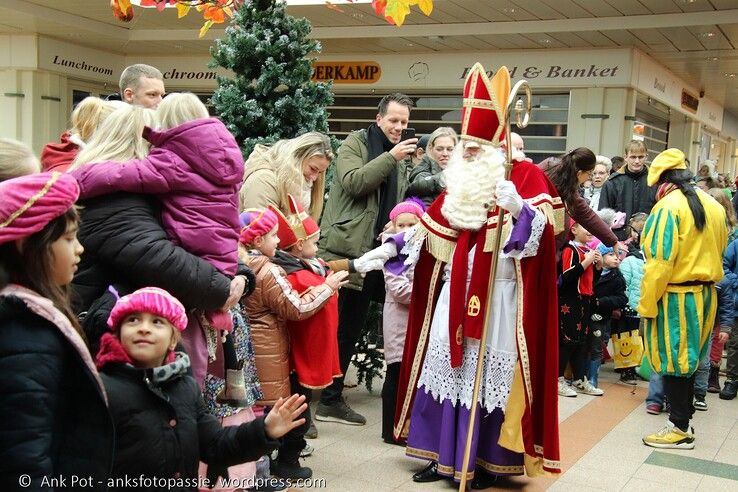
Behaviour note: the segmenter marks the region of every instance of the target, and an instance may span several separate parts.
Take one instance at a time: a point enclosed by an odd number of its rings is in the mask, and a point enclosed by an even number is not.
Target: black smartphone
[[[402,130],[401,135],[400,141],[404,141],[409,139],[416,138],[415,129],[416,128],[409,128],[409,127]]]

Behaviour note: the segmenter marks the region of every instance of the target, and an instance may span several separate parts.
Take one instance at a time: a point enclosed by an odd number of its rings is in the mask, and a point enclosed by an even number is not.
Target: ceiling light
[[[719,59],[720,58],[716,56],[706,57],[707,62],[708,61],[718,61]]]
[[[512,14],[517,12],[518,11],[514,8],[503,8],[502,11],[504,13]]]
[[[700,33],[699,36],[705,38],[711,38],[715,36],[715,33],[713,32],[702,32],[704,33]]]
[[[411,47],[415,46],[414,43],[408,43],[410,42],[406,43],[406,46]]]
[[[730,78],[735,78],[737,74],[735,73],[724,73],[724,76]]]
[[[551,39],[545,38],[541,38],[543,39],[539,39],[538,42],[544,44],[550,44],[552,43]]]

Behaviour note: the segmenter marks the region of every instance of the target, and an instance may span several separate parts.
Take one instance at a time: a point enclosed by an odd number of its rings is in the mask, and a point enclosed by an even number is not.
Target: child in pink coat
[[[383,312],[383,326],[384,354],[387,367],[384,384],[382,390],[382,439],[388,444],[396,444],[393,435],[393,426],[397,395],[397,389],[409,312],[413,280],[414,266],[397,273],[392,273],[397,270],[385,264],[384,273],[386,293]],[[401,202],[393,208],[390,214],[392,225],[385,233],[390,234],[400,233],[416,225],[424,212],[424,205],[422,201],[413,197]]]

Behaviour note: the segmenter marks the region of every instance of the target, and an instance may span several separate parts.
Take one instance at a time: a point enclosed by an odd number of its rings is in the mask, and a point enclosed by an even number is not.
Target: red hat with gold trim
[[[481,63],[475,63],[468,74],[465,83],[463,96],[461,140],[470,140],[487,145],[499,146],[505,139],[504,115],[508,102],[511,84],[509,71],[505,66],[501,66],[490,81]]]
[[[280,248],[285,249],[295,245],[300,240],[304,240],[320,234],[320,228],[313,218],[306,213],[304,209],[293,196],[288,194],[288,202],[290,211],[290,215],[286,217],[277,209],[270,205],[270,209],[276,213],[279,225],[277,234],[280,240]]]

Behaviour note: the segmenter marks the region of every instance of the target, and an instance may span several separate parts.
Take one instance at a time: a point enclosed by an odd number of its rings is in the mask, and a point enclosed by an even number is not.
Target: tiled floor
[[[608,366],[604,366],[600,377],[605,396],[599,397],[559,398],[561,453],[564,472],[559,478],[530,479],[526,477],[515,477],[490,490],[545,490],[569,492],[601,490],[610,491],[713,491],[726,492],[738,489],[738,401],[721,401],[713,393],[707,396],[708,412],[697,412],[693,421],[697,437],[696,448],[691,451],[656,450],[642,445],[641,436],[663,427],[666,416],[647,415],[644,403],[647,383],[632,387],[616,383],[616,376]],[[375,381],[375,389],[372,394],[362,387],[347,389],[344,394],[351,406],[367,418],[367,426],[355,426],[318,422],[319,438],[310,441],[316,452],[303,463],[313,468],[315,478],[325,478],[327,490],[361,492],[366,491],[376,492],[394,490],[415,491],[459,489],[447,480],[429,484],[415,484],[410,477],[426,463],[404,456],[404,448],[383,443],[380,437],[381,414],[380,381]]]

